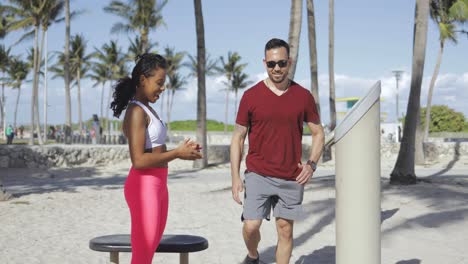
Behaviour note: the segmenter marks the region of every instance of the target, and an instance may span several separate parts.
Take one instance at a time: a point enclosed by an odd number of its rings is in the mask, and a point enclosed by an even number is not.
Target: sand
[[[130,165],[128,161],[101,167],[78,167],[67,169],[51,169],[46,171],[26,169],[2,169],[0,175],[6,188],[16,198],[0,203],[0,264],[33,263],[109,263],[108,254],[89,250],[88,245],[90,239],[97,236],[120,233],[129,233],[130,223],[128,210],[123,194],[123,184]],[[417,167],[417,174],[423,181],[413,186],[393,186],[388,184],[388,176],[395,161],[382,161],[382,264],[460,264],[468,262],[468,157],[462,157]],[[204,236],[209,240],[209,250],[190,254],[191,263],[239,263],[247,253],[241,235],[240,215],[242,208],[233,202],[230,189],[231,185],[229,165],[225,164],[199,171],[191,169],[191,162],[177,161],[171,164],[168,184],[170,195],[170,210],[166,234],[188,234]],[[334,167],[331,163],[320,166],[312,181],[307,186],[304,200],[305,218],[294,225],[295,246],[291,263],[311,263],[330,264],[335,263],[335,196]],[[276,241],[275,223],[265,221],[262,226],[262,239],[259,250],[262,263],[274,263],[274,252]],[[178,254],[156,254],[153,263],[178,263]],[[121,253],[121,263],[129,263],[131,254]]]

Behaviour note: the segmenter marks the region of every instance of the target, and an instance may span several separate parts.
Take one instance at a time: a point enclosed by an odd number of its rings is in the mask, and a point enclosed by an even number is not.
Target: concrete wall
[[[80,165],[86,165],[107,164],[129,159],[128,145],[54,145],[38,146],[16,145],[0,145],[0,168],[35,168],[64,167]],[[468,142],[446,142],[439,141],[435,142],[425,143],[425,153],[428,161],[436,161],[440,159],[455,157],[457,155],[463,156],[468,155]],[[210,164],[224,163],[229,161],[229,144],[219,144],[217,145],[209,145],[208,150],[208,159]],[[391,144],[385,143],[381,145],[381,159],[394,159],[398,154],[399,148],[399,144],[393,143]],[[310,144],[303,144],[303,156],[306,160],[310,152]],[[244,155],[248,150],[248,146],[245,146]],[[167,147],[171,149],[176,145],[171,145]],[[226,141],[225,137],[218,141]]]

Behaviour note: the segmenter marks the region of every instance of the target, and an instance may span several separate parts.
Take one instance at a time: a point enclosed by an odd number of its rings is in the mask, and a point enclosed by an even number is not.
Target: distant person
[[[147,53],[138,57],[136,65],[133,69],[131,77],[120,79],[115,87],[111,107],[114,116],[118,118],[123,110],[127,109],[125,115],[123,123],[123,132],[128,139],[132,167],[125,183],[124,192],[131,216],[131,233],[132,255],[131,264],[151,264],[154,253],[162,237],[166,224],[168,209],[168,193],[167,188],[168,162],[175,159],[194,160],[202,158],[198,144],[189,140],[185,141],[175,149],[167,150],[165,144],[167,129],[157,113],[150,107],[149,103],[155,103],[160,97],[161,93],[165,91],[166,71],[168,66],[166,60],[160,55]]]
[[[23,139],[24,131],[24,127],[22,124],[19,128],[19,135],[20,133],[19,137],[22,139]]]
[[[257,250],[260,240],[260,229],[263,219],[269,220],[272,208],[278,236],[276,251],[276,263],[281,264],[289,263],[293,247],[293,223],[302,216],[302,203],[305,185],[311,178],[317,166],[324,144],[324,133],[312,93],[287,77],[291,63],[289,55],[289,46],[285,41],[278,39],[272,39],[266,43],[264,53],[265,57],[263,62],[268,75],[266,79],[259,82],[244,93],[240,103],[231,145],[231,160],[232,194],[233,198],[238,204],[242,204],[239,193],[245,190],[243,202],[243,210],[241,218],[243,222],[243,236],[247,249],[247,255],[244,260],[243,264],[255,264],[260,263],[260,257]],[[313,139],[311,151],[306,163],[302,165],[302,139],[304,122],[309,127]],[[245,178],[243,183],[240,176],[240,167],[244,142],[248,134],[249,149],[246,160]]]
[[[68,125],[65,125],[64,128],[64,143],[67,144],[72,144],[72,127]]]
[[[402,130],[400,125],[398,125],[398,142],[401,142],[402,134]]]
[[[7,138],[7,143],[8,145],[13,143],[14,134],[14,130],[12,126],[13,125],[8,125],[5,131],[5,134]]]
[[[97,115],[98,114],[93,114],[93,121],[91,125],[91,129],[90,133],[92,140],[92,144],[100,144],[101,134],[101,128],[99,119]]]
[[[49,133],[48,138],[51,139],[56,139],[56,131],[54,126],[52,125],[49,126],[48,135]]]

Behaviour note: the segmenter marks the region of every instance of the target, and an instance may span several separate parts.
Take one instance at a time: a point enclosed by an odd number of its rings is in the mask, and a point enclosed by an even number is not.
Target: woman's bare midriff
[[[145,153],[163,153],[167,151],[166,145],[164,144],[165,145],[158,146],[151,149],[145,149]],[[166,168],[168,167],[168,163],[166,162],[158,164],[154,167],[161,168]]]

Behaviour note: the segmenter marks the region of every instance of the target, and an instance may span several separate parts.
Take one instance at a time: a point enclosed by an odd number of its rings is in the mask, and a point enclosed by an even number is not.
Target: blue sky
[[[357,0],[335,2],[335,72],[337,97],[361,96],[378,80],[382,80],[382,111],[387,112],[387,121],[393,121],[395,116],[395,81],[391,71],[397,69],[405,70],[400,86],[400,112],[405,112],[409,90],[415,1],[399,0],[389,1]],[[262,61],[264,44],[273,36],[287,40],[289,27],[290,1],[258,0],[254,1],[240,0],[236,1],[204,1],[203,6],[207,52],[213,57],[226,56],[229,51],[237,51],[248,65],[245,70],[255,83],[265,77]],[[468,108],[464,102],[468,101],[468,38],[460,36],[457,46],[449,43],[446,47],[434,96],[434,104],[446,104],[468,116]],[[151,40],[159,43],[157,50],[161,51],[167,46],[195,55],[196,47],[195,21],[192,1],[169,0],[162,14],[167,25],[158,29],[150,34]],[[111,1],[71,0],[72,10],[80,9],[86,12],[72,21],[71,34],[82,33],[87,40],[89,52],[111,40],[117,40],[123,51],[127,51],[129,35],[123,34],[110,34],[110,27],[121,19],[102,10]],[[322,121],[328,122],[328,1],[315,1],[320,100],[322,105]],[[196,81],[190,78],[185,91],[176,92],[172,120],[196,119]],[[224,107],[223,76],[207,78],[208,100],[208,118],[224,121]],[[306,8],[305,1],[298,61],[295,80],[309,89],[310,85]],[[62,123],[65,119],[65,105],[63,80],[49,80],[49,119],[54,123]],[[438,35],[435,25],[431,20],[429,29],[424,79],[420,104],[426,104],[428,86],[438,51]],[[93,88],[90,80],[82,80],[83,115],[86,120],[99,111],[100,87]],[[63,23],[51,27],[49,33],[49,51],[63,50],[65,28]],[[29,123],[30,84],[25,84],[22,90],[18,123]],[[8,122],[12,121],[16,92],[7,89],[7,100]],[[13,47],[12,53],[26,55],[26,49],[32,45],[31,39]],[[21,32],[14,32],[2,40],[8,47],[20,37]],[[77,102],[73,99],[73,121],[77,122]],[[234,121],[233,94],[230,104],[230,123]],[[338,110],[344,110],[344,105],[338,104]],[[154,109],[161,111],[157,102]],[[77,93],[74,89],[71,96]]]

